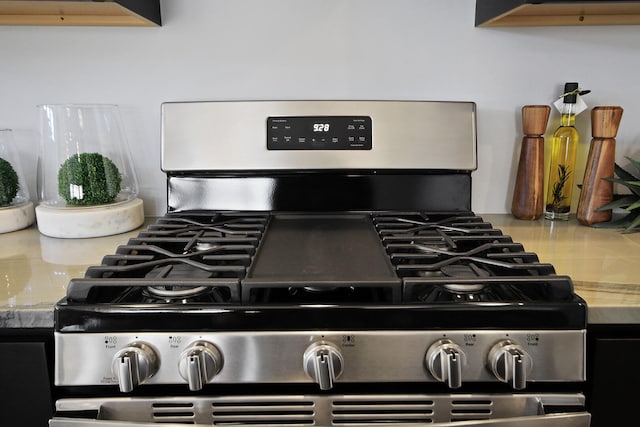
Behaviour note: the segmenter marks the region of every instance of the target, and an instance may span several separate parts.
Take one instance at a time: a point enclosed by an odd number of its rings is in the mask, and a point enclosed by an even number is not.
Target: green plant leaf
[[[632,181],[626,180],[619,178],[612,178],[606,177],[608,178],[601,178],[604,180],[611,182],[622,184],[626,186],[640,186],[640,181]]]
[[[0,206],[6,206],[10,205],[12,201],[17,194],[19,186],[18,177],[16,172],[10,163],[6,160],[0,157]]]
[[[98,153],[81,153],[70,156],[60,167],[58,173],[58,191],[61,197],[71,206],[90,206],[110,203],[115,200],[121,188],[121,175],[116,165],[108,158]]]
[[[630,228],[633,223],[640,217],[640,209],[636,209],[628,213],[622,217],[615,220],[604,222],[592,224],[591,227],[598,228],[621,228],[625,229]]]
[[[616,199],[609,203],[596,209],[596,211],[603,211],[612,209],[625,207],[631,205],[639,199],[633,195],[629,195]]]
[[[632,181],[638,181],[638,179],[627,173],[616,165],[616,174],[622,178],[603,178],[604,180],[615,183],[618,183],[627,187],[633,193],[640,197],[640,188],[634,185],[628,185],[625,183]],[[623,177],[623,174],[627,175]]]
[[[640,207],[640,200],[638,200],[628,206],[626,209],[626,210],[631,211]]]
[[[640,226],[640,212],[636,211],[636,218],[632,221],[631,222],[629,226],[622,231],[624,233],[629,233],[634,232],[640,230],[636,230],[636,227]],[[633,215],[633,212],[632,214],[629,215]]]
[[[616,220],[610,221],[591,224],[591,227],[596,228],[626,228],[631,222],[633,220],[628,217],[632,214],[628,214],[623,217]]]
[[[630,162],[634,167],[640,171],[640,162],[637,161],[628,156],[625,156],[626,159],[630,161]]]
[[[628,222],[620,219],[621,220],[603,222],[591,224],[590,226],[594,228],[612,229],[615,228],[625,228],[628,224]]]
[[[592,227],[605,228],[619,227],[623,228],[623,233],[630,233],[636,231],[640,231],[640,179],[630,172],[622,168],[616,162],[615,167],[615,177],[602,178],[606,181],[619,184],[624,186],[630,190],[632,194],[618,195],[614,195],[613,201],[596,209],[596,211],[603,211],[618,208],[625,208],[629,213],[618,220],[593,224]],[[634,160],[629,157],[626,157],[636,169],[640,170],[640,162]]]
[[[625,180],[632,181],[636,181],[640,180],[640,179],[624,169],[617,164],[616,163],[614,169],[616,175]]]

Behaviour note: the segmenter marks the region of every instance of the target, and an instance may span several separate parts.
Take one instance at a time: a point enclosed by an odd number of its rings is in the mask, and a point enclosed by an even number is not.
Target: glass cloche
[[[75,238],[80,237],[95,237],[122,233],[140,226],[144,220],[142,201],[137,198],[138,184],[132,164],[118,107],[114,105],[60,105],[39,105],[41,144],[41,155],[38,165],[38,193],[40,204],[35,210],[40,233],[53,237]]]
[[[7,233],[25,228],[33,224],[35,218],[33,204],[30,200],[29,192],[25,181],[20,162],[18,157],[12,132],[10,129],[0,129],[0,233]]]

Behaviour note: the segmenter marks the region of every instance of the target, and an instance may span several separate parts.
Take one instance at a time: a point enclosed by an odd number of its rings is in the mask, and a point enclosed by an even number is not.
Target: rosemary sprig
[[[553,199],[552,204],[554,209],[559,208],[561,204],[567,197],[564,193],[563,189],[567,182],[571,173],[571,172],[567,166],[559,163],[558,168],[558,181],[554,184],[552,192]]]

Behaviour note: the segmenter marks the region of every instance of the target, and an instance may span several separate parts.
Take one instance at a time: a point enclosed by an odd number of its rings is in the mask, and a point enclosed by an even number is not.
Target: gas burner
[[[302,289],[307,292],[312,293],[327,293],[334,292],[339,288],[335,286],[305,286],[300,289]],[[290,289],[290,293],[293,295],[298,292],[300,288],[288,288]],[[353,287],[347,287],[347,289],[353,290]]]
[[[451,277],[487,277],[491,276],[491,272],[480,265],[476,264],[477,262],[481,263],[486,260],[480,260],[469,258],[470,263],[459,265],[454,264],[448,265],[441,265],[440,270],[444,276]],[[465,257],[457,259],[454,258],[449,261],[453,263],[457,261],[466,261]]]
[[[452,292],[466,294],[479,292],[485,289],[486,285],[484,284],[457,284],[451,283],[453,284],[446,284],[442,287],[447,290]]]
[[[209,288],[202,286],[193,287],[177,286],[161,286],[149,286],[143,291],[143,295],[147,297],[156,298],[163,300],[168,303],[179,302],[187,303],[197,297],[204,295],[209,289]]]
[[[470,281],[467,283],[463,282],[452,281],[440,284],[425,284],[415,296],[416,300],[425,303],[470,303],[487,302],[506,301],[505,298],[514,296],[497,287],[493,287],[487,284]]]
[[[171,281],[175,281],[187,279],[204,279],[213,277],[212,272],[207,270],[205,266],[199,264],[194,262],[190,262],[187,264],[175,264],[163,265],[161,264],[154,267],[145,275],[145,278],[150,279],[163,279]]]
[[[209,252],[219,247],[219,245],[216,245],[211,242],[207,242],[199,241],[195,243],[195,251],[193,252],[198,252],[202,253]]]
[[[434,265],[412,264],[408,266],[400,266],[406,269],[411,269],[415,270],[415,275],[419,277],[431,278],[454,277],[487,277],[491,274],[483,269],[472,263],[467,265],[444,265],[439,263]],[[451,262],[455,262],[458,260],[452,259]]]
[[[517,270],[523,266],[519,264],[514,265],[504,262],[487,259],[471,257],[452,257],[434,263],[399,265],[398,271],[413,271],[416,276],[423,277],[483,278],[498,274],[502,270]]]
[[[477,278],[488,277],[490,276],[489,272],[480,269],[472,264],[468,266],[444,266],[441,270],[435,271],[421,270],[416,272],[416,277],[431,279],[452,277],[453,278]],[[487,285],[480,283],[446,283],[440,287],[453,294],[459,294],[463,295],[468,294],[476,294],[484,290]]]

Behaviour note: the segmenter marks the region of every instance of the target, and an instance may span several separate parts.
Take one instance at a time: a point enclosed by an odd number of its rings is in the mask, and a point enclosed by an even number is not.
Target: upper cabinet
[[[51,25],[74,26],[157,26],[161,25],[160,0],[69,0],[65,1],[47,0],[0,0],[0,25]]]
[[[475,25],[481,27],[518,26],[601,25],[629,25],[640,24],[640,1],[636,0],[611,0],[607,1],[599,0],[476,0],[476,20]]]

